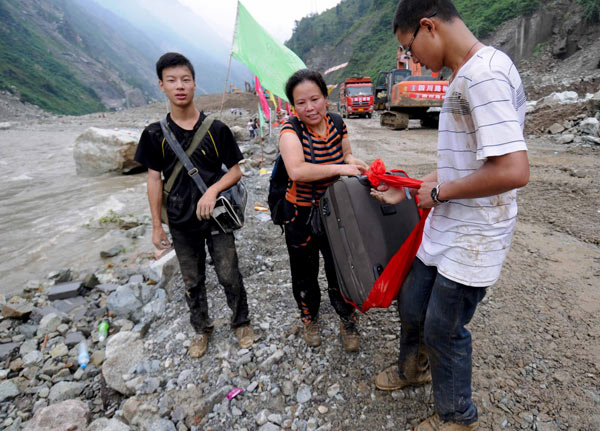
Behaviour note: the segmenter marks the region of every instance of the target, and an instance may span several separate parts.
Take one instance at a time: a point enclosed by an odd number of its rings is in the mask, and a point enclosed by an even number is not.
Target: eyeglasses
[[[419,19],[419,23],[414,33],[413,34],[412,38],[407,47],[402,46],[404,53],[407,58],[411,58],[412,56],[411,48],[421,27]],[[436,12],[432,14],[426,17],[427,18],[431,18],[433,17],[438,13]]]

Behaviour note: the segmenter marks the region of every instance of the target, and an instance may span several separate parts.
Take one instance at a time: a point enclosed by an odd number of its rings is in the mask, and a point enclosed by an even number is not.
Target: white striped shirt
[[[519,74],[514,64],[506,54],[491,47],[481,49],[461,67],[447,91],[439,122],[437,167],[438,183],[448,182],[471,174],[481,167],[489,156],[498,156],[527,149],[523,134],[525,111],[525,94]],[[452,280],[470,286],[489,286],[495,283],[499,277],[502,265],[510,247],[517,214],[516,189],[499,195],[473,199],[457,199],[435,207],[426,221],[422,243],[417,255],[426,265],[437,267],[439,273]]]

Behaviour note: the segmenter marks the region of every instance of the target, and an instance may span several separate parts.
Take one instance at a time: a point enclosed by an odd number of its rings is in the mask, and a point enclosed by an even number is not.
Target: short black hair
[[[461,18],[452,0],[400,0],[395,13],[393,23],[393,33],[396,34],[398,30],[403,33],[408,32],[412,32],[416,29],[419,22],[422,18],[429,17],[434,14],[437,19],[444,21],[450,21],[456,18]]]
[[[190,61],[184,55],[174,52],[169,52],[162,55],[158,60],[156,64],[156,72],[159,80],[162,80],[162,73],[165,68],[180,66],[184,66],[188,68],[191,72],[195,82],[195,71]]]
[[[293,92],[296,86],[301,83],[305,81],[311,81],[315,83],[319,88],[324,97],[328,97],[328,91],[326,83],[323,77],[319,72],[307,69],[300,69],[293,74],[288,80],[285,87],[285,93],[287,97],[289,102],[294,106]]]

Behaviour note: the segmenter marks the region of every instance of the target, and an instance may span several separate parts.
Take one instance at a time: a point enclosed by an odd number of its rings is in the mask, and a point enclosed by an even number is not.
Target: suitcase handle
[[[373,266],[373,272],[375,280],[377,280],[384,270],[384,266],[380,264],[377,264]]]
[[[323,197],[320,201],[320,203],[322,211],[322,215],[326,217],[330,216],[332,214],[331,213],[329,205],[329,200],[325,197]]]

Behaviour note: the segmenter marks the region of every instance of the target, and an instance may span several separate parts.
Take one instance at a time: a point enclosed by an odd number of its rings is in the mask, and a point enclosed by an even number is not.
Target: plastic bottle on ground
[[[100,342],[102,342],[107,338],[108,334],[109,325],[107,321],[104,320],[99,323],[98,330],[98,337]]]
[[[81,368],[85,370],[90,360],[87,345],[84,341],[79,344],[79,347],[78,362],[81,367]]]

